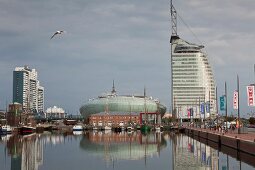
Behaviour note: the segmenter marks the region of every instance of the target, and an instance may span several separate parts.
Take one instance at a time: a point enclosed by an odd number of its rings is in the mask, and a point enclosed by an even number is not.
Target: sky
[[[118,94],[123,95],[127,94],[142,95],[145,86],[147,95],[159,99],[169,110],[170,102],[170,45],[169,41],[171,34],[170,1],[166,0],[80,0],[46,0],[42,1],[26,0],[0,0],[0,109],[5,109],[6,103],[12,102],[12,75],[15,67],[27,65],[37,70],[40,83],[45,89],[45,109],[54,105],[64,108],[69,114],[79,114],[79,109],[89,98],[95,98],[103,93],[111,91],[113,79]],[[249,112],[255,112],[254,107],[247,107],[246,90],[246,85],[254,83],[255,79],[254,72],[254,56],[255,52],[254,43],[255,35],[254,31],[255,25],[255,0],[249,0],[177,0],[172,0],[178,13],[177,30],[179,36],[183,39],[198,44],[203,44],[208,55],[209,61],[213,69],[219,96],[224,93],[224,84],[226,80],[228,90],[229,112],[237,113],[232,107],[233,92],[237,87],[237,74],[240,81],[240,114],[245,115]],[[52,34],[59,29],[67,32],[50,39]]]

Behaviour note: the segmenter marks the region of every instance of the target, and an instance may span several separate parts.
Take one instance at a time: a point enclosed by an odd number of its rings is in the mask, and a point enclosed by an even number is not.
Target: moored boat
[[[82,125],[74,125],[73,127],[73,131],[83,131],[83,129]]]
[[[127,129],[127,131],[133,131],[134,129],[134,127],[132,126],[128,126]]]
[[[151,127],[145,124],[143,124],[140,129],[142,133],[143,132],[149,132],[151,129]]]
[[[111,130],[112,128],[111,127],[106,125],[107,126],[102,127],[104,131],[105,130]]]
[[[36,130],[36,128],[31,126],[21,126],[19,129],[19,133],[22,135],[34,133]]]
[[[5,130],[7,134],[8,134],[12,133],[12,129],[13,130],[10,125],[4,125],[3,127],[2,125],[2,129],[4,132]]]
[[[2,127],[0,127],[0,135],[6,135],[7,133],[6,129],[2,129]]]

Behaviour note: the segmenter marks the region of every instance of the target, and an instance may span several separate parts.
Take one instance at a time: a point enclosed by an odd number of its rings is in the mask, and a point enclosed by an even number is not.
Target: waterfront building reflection
[[[143,134],[139,131],[129,132],[120,132],[116,133],[111,131],[89,131],[78,133],[51,133],[33,134],[24,136],[16,135],[1,136],[0,141],[0,170],[23,170],[64,169],[79,169],[86,167],[89,169],[109,169],[111,168],[124,170],[129,169],[137,169],[137,165],[142,170],[151,170],[160,167],[160,169],[171,169],[175,170],[192,169],[214,170],[243,169],[247,170],[254,169],[254,156],[243,153],[225,146],[218,148],[218,144],[201,139],[195,139],[184,134],[177,134],[170,132],[157,133],[153,132],[147,134]]]
[[[84,150],[95,156],[103,157],[106,161],[121,160],[137,160],[145,158],[149,155],[151,157],[155,155],[159,155],[161,150],[167,146],[166,140],[163,138],[161,133],[149,133],[145,135],[139,131],[131,132],[124,132],[116,133],[109,131],[110,132],[104,131],[93,131],[92,133],[88,133],[83,136],[80,143],[80,147]]]
[[[175,145],[173,151],[174,149],[173,155],[174,153],[173,159],[174,157],[173,169],[179,170],[180,169],[201,169],[205,170],[206,169],[211,170],[211,169],[215,170],[219,169],[218,165],[219,167],[218,159],[219,161],[218,151],[209,146],[206,145],[188,136],[182,135],[184,134],[178,134],[180,135],[175,135],[174,144]]]
[[[10,137],[7,142],[7,145],[8,155],[11,155],[11,169],[20,170],[37,170],[40,165],[41,165],[43,161],[43,157],[42,152],[43,154],[43,148],[40,139],[35,135],[37,134],[33,134],[29,135],[23,136],[16,135],[10,136]]]

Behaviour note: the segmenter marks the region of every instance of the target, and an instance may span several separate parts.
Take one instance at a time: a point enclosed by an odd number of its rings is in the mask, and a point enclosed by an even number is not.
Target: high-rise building
[[[215,84],[211,66],[210,65],[206,53],[202,51],[203,46],[190,43],[176,36],[171,39],[172,51],[172,64],[171,62],[172,70],[172,90],[173,110],[175,111],[177,118],[187,118],[191,117],[196,118],[214,116],[216,111],[216,95]],[[204,102],[204,107],[199,106]],[[205,115],[201,115],[201,113],[205,113]],[[204,108],[202,111],[201,108]]]
[[[22,104],[23,109],[26,110],[41,112],[44,110],[44,87],[40,86],[36,70],[28,68],[28,66],[23,66],[25,67],[16,67],[14,71],[13,72],[13,103],[16,102]]]
[[[204,46],[190,43],[180,38],[177,34],[177,13],[171,1],[171,11],[172,29],[172,33],[170,41],[171,45],[171,91],[172,111],[176,118],[185,119],[197,118],[197,119],[201,118],[214,117],[216,113],[216,88],[211,66],[210,66],[207,55],[203,50]]]

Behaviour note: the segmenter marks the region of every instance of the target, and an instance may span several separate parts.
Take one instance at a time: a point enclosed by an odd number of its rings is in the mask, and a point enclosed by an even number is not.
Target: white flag
[[[233,102],[233,107],[234,109],[238,109],[238,91],[234,91]]]
[[[248,106],[255,106],[254,95],[254,86],[247,86],[247,92]]]

